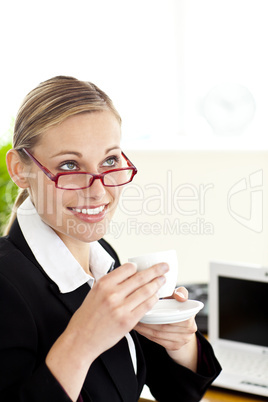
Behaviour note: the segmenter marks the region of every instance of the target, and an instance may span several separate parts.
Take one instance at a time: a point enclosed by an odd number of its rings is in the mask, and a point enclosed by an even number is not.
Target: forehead
[[[61,149],[67,146],[70,147],[82,147],[86,149],[90,144],[90,147],[102,146],[107,147],[112,143],[120,144],[121,130],[121,126],[117,119],[111,111],[98,111],[94,112],[86,113],[75,115],[67,118],[61,123],[56,126],[50,128],[42,135],[38,146],[46,147],[48,149]]]

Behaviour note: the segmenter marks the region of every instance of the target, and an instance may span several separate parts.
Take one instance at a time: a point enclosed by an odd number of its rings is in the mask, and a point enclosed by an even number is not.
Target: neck
[[[73,239],[73,238],[61,236],[61,233],[58,233],[59,236],[71,253],[87,274],[93,275],[89,267],[90,245],[90,243],[85,243],[78,240]]]

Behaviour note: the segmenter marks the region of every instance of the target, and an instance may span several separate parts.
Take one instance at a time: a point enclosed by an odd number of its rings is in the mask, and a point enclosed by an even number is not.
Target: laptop
[[[222,371],[212,385],[220,387],[268,397],[268,268],[259,266],[217,261],[211,261],[210,266],[208,335],[217,357],[222,367]]]

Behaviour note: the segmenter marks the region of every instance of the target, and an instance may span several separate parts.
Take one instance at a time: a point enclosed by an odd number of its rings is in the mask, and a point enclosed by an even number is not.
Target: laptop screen
[[[266,282],[247,280],[229,277],[218,276],[219,302],[219,337],[226,340],[246,343],[261,346],[268,347],[268,287]]]

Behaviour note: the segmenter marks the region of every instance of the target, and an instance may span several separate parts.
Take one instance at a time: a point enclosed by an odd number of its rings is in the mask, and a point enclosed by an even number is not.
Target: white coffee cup
[[[127,262],[135,263],[137,266],[137,271],[142,271],[158,263],[167,263],[169,266],[169,271],[165,275],[166,281],[164,285],[160,288],[159,293],[159,298],[167,297],[172,295],[176,286],[178,273],[178,264],[177,255],[175,250],[169,250],[165,251],[157,252],[129,258]]]

